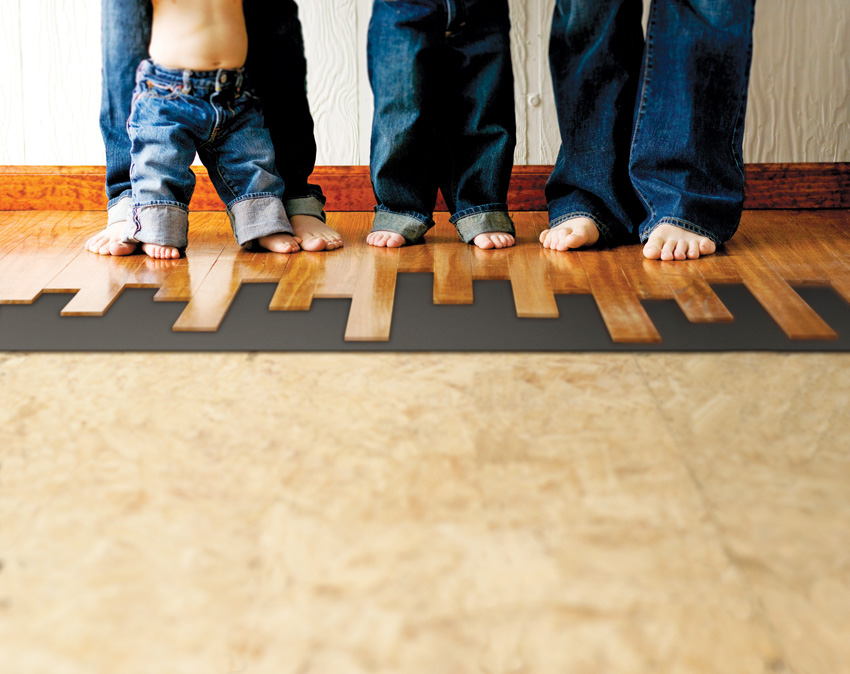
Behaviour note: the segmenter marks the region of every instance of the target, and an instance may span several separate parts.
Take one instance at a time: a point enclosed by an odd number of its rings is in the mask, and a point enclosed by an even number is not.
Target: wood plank
[[[345,341],[389,341],[399,255],[399,249],[378,248],[366,245],[360,260],[360,266],[357,283],[351,304],[345,335]]]
[[[744,237],[736,237],[726,245],[745,285],[790,339],[807,339],[814,340],[835,339],[838,335],[811,308],[751,246],[751,242],[745,241]]]
[[[356,285],[360,257],[365,246],[365,238],[371,228],[372,213],[328,213],[328,225],[340,233],[344,240],[343,248],[321,254],[326,256],[324,275],[313,292],[315,298],[347,298],[353,295]]]
[[[454,228],[443,215],[437,217],[437,224],[433,230],[434,242],[429,244],[433,257],[433,303],[437,305],[468,305],[473,303],[472,267],[471,246],[460,241]]]
[[[291,257],[290,255],[265,252],[249,253],[240,248],[235,242],[228,243],[172,327],[173,332],[212,332],[219,328],[243,283],[279,281]]]
[[[135,255],[119,257],[101,256],[84,250],[74,260],[68,272],[79,278],[80,289],[59,313],[63,316],[103,316],[126,287],[155,287],[147,286],[136,278],[136,274],[146,261],[147,256]],[[65,278],[61,273],[57,277],[57,285],[68,286],[61,281]]]
[[[228,245],[232,245],[233,239],[228,220],[223,213],[202,212],[189,214],[190,222],[186,254],[171,265],[159,267],[164,273],[157,275],[158,291],[154,296],[154,301],[189,301],[212,268],[216,260]]]
[[[659,261],[658,266],[673,292],[673,297],[689,321],[695,323],[730,322],[734,320],[733,315],[714,292],[704,278],[698,268],[689,261]]]
[[[636,292],[627,279],[611,250],[583,250],[577,251],[587,275],[593,296],[614,343],[661,343],[661,337],[639,300]]]
[[[745,207],[749,209],[830,208],[850,208],[850,163],[840,163],[783,163],[746,165]],[[107,206],[104,191],[105,166],[0,166],[0,210],[102,210]],[[338,211],[371,211],[375,203],[367,166],[318,166],[314,171],[310,181],[322,185],[330,209]],[[549,165],[514,166],[507,202],[511,210],[545,211],[544,187],[552,169]],[[193,166],[198,178],[191,206],[193,210],[223,210],[224,206],[213,189],[205,168]],[[436,210],[446,211],[445,202],[440,197]]]
[[[737,237],[748,246],[750,250],[762,256],[775,271],[789,284],[804,285],[829,285],[829,274],[820,262],[826,258],[818,248],[817,241],[811,236],[789,236],[789,232],[798,232],[804,229],[795,220],[799,217],[795,213],[786,211],[751,211],[744,214]]]
[[[717,284],[727,284],[744,283],[738,271],[734,265],[725,246],[721,246],[714,254],[702,257],[696,260],[690,261],[687,263],[700,271],[700,273],[708,283]]]
[[[610,250],[610,254],[623,272],[640,299],[673,299],[674,294],[665,276],[656,260],[649,260],[644,257],[641,244],[626,246],[620,246]]]
[[[275,311],[306,311],[310,310],[315,290],[323,279],[328,254],[324,252],[307,252],[301,251],[292,257],[282,274],[268,309]]]
[[[550,286],[554,294],[583,294],[590,293],[590,288],[585,271],[576,251],[553,251],[542,247],[539,242],[539,236],[542,231],[548,228],[548,213],[528,214],[529,219],[528,244],[536,243],[538,251],[536,264],[542,264],[548,275]]]
[[[37,222],[31,232],[10,253],[0,261],[0,303],[29,304],[39,297],[49,284],[50,280],[83,251],[83,245],[93,222],[97,221],[101,214],[60,212],[48,214]]]
[[[524,213],[513,213],[516,232],[516,245],[507,251],[508,270],[517,316],[523,318],[558,318],[559,312],[547,270],[544,265],[542,251],[538,238],[541,226],[539,217]]]

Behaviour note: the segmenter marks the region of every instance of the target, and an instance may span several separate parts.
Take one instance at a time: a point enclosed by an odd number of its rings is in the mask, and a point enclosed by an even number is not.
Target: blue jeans
[[[197,151],[208,171],[214,187],[225,204],[237,242],[244,247],[261,237],[281,233],[293,233],[282,200],[286,188],[275,168],[274,150],[269,132],[265,127],[258,98],[249,91],[243,69],[201,72],[166,68],[146,59],[139,65],[127,128],[130,141],[132,209],[125,231],[125,241],[157,244],[183,248],[187,245],[188,207],[195,185],[195,177],[190,167]]]
[[[246,0],[243,5],[249,36],[249,50],[246,65],[252,84],[260,99],[275,151],[277,169],[285,184],[284,202],[288,215],[312,215],[324,220],[324,197],[319,186],[308,183],[317,157],[313,126],[306,95],[306,67],[301,29],[294,0],[277,0],[267,3],[256,0]],[[102,0],[102,88],[100,124],[106,152],[106,187],[110,223],[127,219],[130,202],[130,143],[126,128],[135,82],[135,71],[140,62],[148,58],[152,12],[150,0]]]
[[[470,242],[481,232],[515,232],[506,205],[515,144],[515,119],[509,33],[510,26],[507,0],[375,0],[368,35],[368,71],[374,99],[370,170],[377,203],[373,231],[391,231],[401,235],[410,243],[418,241],[433,224],[432,216],[439,188],[452,214],[451,219],[463,241]]]
[[[752,31],[755,0],[652,0],[646,41],[641,28],[642,0],[557,0],[550,43],[550,58],[562,143],[557,162],[546,188],[551,227],[577,215],[594,219],[606,244],[644,242],[659,224],[671,224],[705,236],[718,244],[732,238],[742,213],[744,183],[742,141],[752,49]]]

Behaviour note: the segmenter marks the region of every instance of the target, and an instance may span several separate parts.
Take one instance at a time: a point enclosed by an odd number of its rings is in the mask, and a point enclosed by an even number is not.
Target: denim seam
[[[430,224],[432,221],[432,217],[424,216],[420,213],[412,211],[395,211],[380,205],[376,205],[373,210],[395,215],[404,215],[418,220],[425,224]]]
[[[710,239],[716,245],[721,245],[722,243],[714,233],[708,231],[689,221],[682,219],[668,216],[660,219],[646,232],[645,237],[641,235],[641,243],[646,243],[652,233],[658,226],[666,224],[672,225]]]
[[[209,139],[198,147],[199,149],[204,148],[214,165],[214,170],[221,180],[227,187],[234,196],[238,195],[238,191],[233,186],[224,173],[217,153],[214,148],[206,150],[205,146],[213,141],[211,140],[215,135],[215,129],[214,129]],[[218,121],[218,114],[216,110],[216,125]],[[210,167],[207,167],[209,172]]]
[[[578,211],[559,216],[549,223],[549,230],[568,220],[579,217],[585,217],[593,221],[599,231],[600,237],[603,241],[607,242],[611,241],[611,237],[610,230],[598,217],[591,213]]]
[[[477,206],[460,211],[452,215],[449,221],[454,224],[459,220],[463,218],[482,213],[495,212],[508,212],[507,204],[501,203],[494,203]]]
[[[739,126],[743,123],[743,117],[742,113],[745,109],[748,91],[748,78],[745,78],[745,83],[739,99],[739,104],[735,124],[734,124],[730,147],[735,164],[741,176],[745,181],[745,176],[743,166],[738,162],[738,158],[735,152],[735,144],[738,133]],[[746,60],[745,72],[749,72],[752,62],[753,46],[751,41],[749,45]],[[754,20],[755,5],[753,4],[750,13],[750,21],[748,27],[751,32]]]
[[[268,198],[279,199],[279,197],[273,193],[263,192],[256,192],[254,193],[250,193],[236,198],[228,202],[225,206],[229,209],[234,205],[240,202],[252,199],[263,199]]]
[[[127,190],[118,196],[112,199],[108,200],[107,206],[107,210],[112,208],[119,203],[122,199],[132,199],[132,194],[131,190]]]
[[[154,200],[146,202],[133,204],[133,210],[136,210],[153,206],[170,206],[179,208],[188,213],[189,211],[188,207],[184,204],[180,202],[169,200]]]
[[[629,165],[634,151],[644,114],[647,92],[649,88],[653,66],[653,59],[654,31],[656,23],[656,3],[652,2],[650,6],[650,12],[647,29],[647,35],[645,49],[645,62],[643,83],[635,126],[629,151]],[[630,180],[635,191],[649,210],[653,219],[655,215],[654,207],[639,188]]]

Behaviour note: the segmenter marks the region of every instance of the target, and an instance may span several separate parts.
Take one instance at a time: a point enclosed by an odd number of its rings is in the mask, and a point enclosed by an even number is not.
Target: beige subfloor
[[[466,674],[703,674],[845,674],[850,664],[850,354],[593,355],[2,354],[0,360],[0,661],[1,674]]]

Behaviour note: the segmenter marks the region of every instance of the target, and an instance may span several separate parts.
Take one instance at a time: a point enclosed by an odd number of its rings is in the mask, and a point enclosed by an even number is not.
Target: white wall
[[[97,122],[100,84],[99,29],[100,0],[0,0],[0,61],[4,71],[0,84],[0,164],[102,164],[104,160]],[[758,0],[754,60],[744,157],[750,162],[850,161],[850,0]],[[367,164],[371,103],[365,65],[365,38],[371,0],[299,0],[310,68],[309,95],[316,123],[319,164]],[[517,163],[552,164],[558,147],[557,132],[546,53],[549,23],[554,0],[511,0],[514,62],[519,137]]]

